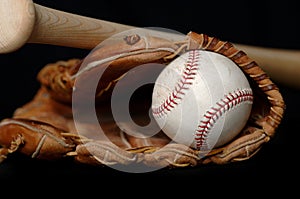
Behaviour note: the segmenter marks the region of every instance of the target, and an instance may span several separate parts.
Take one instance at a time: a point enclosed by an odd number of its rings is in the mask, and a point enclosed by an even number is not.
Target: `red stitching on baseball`
[[[152,109],[153,114],[157,117],[162,117],[166,112],[170,111],[175,107],[173,106],[178,104],[178,102],[177,101],[182,99],[182,98],[185,94],[184,90],[188,90],[190,85],[192,85],[196,75],[196,71],[198,70],[198,63],[200,52],[198,51],[192,50],[194,51],[189,51],[188,57],[187,59],[186,66],[184,69],[182,77],[176,85],[174,90],[173,91],[164,101],[161,105],[157,107]]]
[[[202,147],[204,147],[204,149],[208,149],[207,143],[206,141],[209,133],[213,126],[220,117],[225,113],[230,110],[234,107],[244,102],[253,102],[253,94],[251,89],[246,89],[242,90],[238,90],[228,94],[222,99],[218,102],[217,101],[216,106],[213,107],[205,113],[196,130],[195,139],[196,143],[196,147],[198,150]]]

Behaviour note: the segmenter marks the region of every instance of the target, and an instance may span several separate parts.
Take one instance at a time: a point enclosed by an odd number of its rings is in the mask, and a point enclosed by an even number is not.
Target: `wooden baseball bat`
[[[128,30],[138,28],[133,26],[87,17],[57,10],[49,8],[36,4],[31,0],[0,0],[0,53],[10,53],[18,49],[27,43],[34,43],[55,45],[86,49],[92,49],[102,41],[110,37],[115,34]],[[238,48],[244,51],[249,56],[257,62],[274,81],[300,89],[300,50],[296,50],[271,48],[238,44],[234,44]]]

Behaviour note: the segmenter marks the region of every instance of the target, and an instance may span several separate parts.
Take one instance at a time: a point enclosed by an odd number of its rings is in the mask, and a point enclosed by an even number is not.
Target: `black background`
[[[142,191],[142,196],[146,196],[175,193],[184,193],[185,197],[194,194],[199,197],[205,192],[212,196],[222,193],[224,197],[257,195],[258,192],[268,194],[283,192],[286,197],[297,190],[297,186],[291,187],[292,181],[297,184],[299,174],[297,162],[298,154],[298,142],[297,138],[299,133],[298,122],[299,103],[300,98],[299,89],[282,84],[278,84],[287,105],[285,116],[274,138],[268,143],[253,157],[249,160],[225,165],[208,165],[192,168],[164,169],[148,173],[135,174],[122,172],[106,167],[97,167],[75,164],[71,162],[44,162],[17,155],[5,160],[0,166],[0,184],[12,187],[29,185],[33,188],[26,194],[30,195],[37,186],[45,188],[45,193],[57,195],[56,189],[66,193],[98,193],[99,197],[105,193],[109,195],[118,193],[118,189],[126,185],[126,197],[137,195],[136,190]],[[116,1],[66,0],[34,0],[35,3],[52,8],[90,17],[141,27],[159,27],[171,29],[184,33],[191,31],[203,33],[236,43],[278,48],[293,49],[300,49],[299,13],[296,4],[286,1],[219,1],[161,1]],[[30,100],[39,86],[36,80],[36,74],[45,64],[75,57],[79,58],[83,57],[88,53],[86,50],[39,44],[26,44],[20,49],[12,53],[0,55],[1,73],[0,83],[1,87],[0,110],[0,119],[10,117],[15,109]],[[51,187],[45,183],[54,181]],[[83,187],[89,187],[91,189],[82,191]],[[106,191],[109,187],[114,191]]]

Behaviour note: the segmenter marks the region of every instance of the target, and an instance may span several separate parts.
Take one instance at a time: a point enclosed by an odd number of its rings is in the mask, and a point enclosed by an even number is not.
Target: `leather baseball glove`
[[[120,38],[99,46],[83,59],[72,59],[48,64],[39,71],[37,78],[41,85],[33,99],[23,106],[16,109],[12,117],[2,120],[0,124],[0,152],[2,160],[17,152],[34,158],[50,160],[64,159],[71,159],[79,163],[94,165],[143,165],[151,167],[180,167],[195,166],[205,164],[222,164],[249,159],[259,151],[264,144],[272,138],[281,122],[285,108],[285,103],[278,88],[256,62],[232,44],[204,34],[189,32],[182,40],[176,41],[170,39],[153,36],[136,34],[125,35]],[[237,64],[248,78],[254,93],[253,109],[246,125],[236,138],[223,146],[207,151],[202,151],[174,142],[161,131],[151,136],[143,136],[141,131],[132,133],[124,129],[128,121],[122,121],[122,125],[116,121],[111,109],[111,100],[115,86],[133,69],[141,65],[153,64],[166,65],[182,53],[195,49],[199,49],[216,52],[229,58]],[[141,126],[149,123],[149,116],[148,112],[151,101],[151,86],[145,86],[141,91],[133,94],[129,106],[131,116],[134,121]],[[124,91],[148,75],[147,69],[136,75],[137,80],[125,81],[118,85],[119,90]],[[90,108],[84,104],[94,101],[94,116],[89,111],[77,114],[75,106],[85,109]],[[97,123],[93,122],[96,115]]]

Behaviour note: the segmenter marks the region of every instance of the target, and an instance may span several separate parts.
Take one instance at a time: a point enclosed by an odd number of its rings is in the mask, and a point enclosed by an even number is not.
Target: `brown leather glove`
[[[38,76],[41,86],[33,100],[17,109],[11,118],[5,119],[0,123],[0,153],[3,161],[10,153],[19,152],[35,158],[54,160],[61,158],[71,158],[80,163],[96,165],[130,165],[137,164],[152,167],[162,167],[166,166],[179,167],[193,166],[210,163],[223,164],[238,161],[246,160],[256,154],[262,146],[272,138],[281,122],[285,108],[285,103],[278,88],[255,61],[248,57],[246,53],[235,48],[232,44],[207,35],[190,32],[180,42],[152,36],[142,36],[138,34],[127,35],[110,43],[100,46],[92,51],[85,59],[74,59],[48,64],[39,72]],[[207,153],[172,141],[162,131],[150,137],[134,136],[121,128],[114,119],[110,105],[111,98],[115,85],[132,69],[143,64],[154,63],[166,65],[176,58],[180,54],[193,49],[199,49],[216,52],[229,58],[239,66],[249,80],[254,94],[254,100],[251,115],[246,125],[237,137],[225,145],[214,149]],[[134,104],[131,109],[133,119],[139,124],[143,125],[150,121],[147,111],[151,102],[147,101],[144,96],[151,95],[151,89],[145,88],[140,96],[136,95],[132,100]],[[92,95],[95,103],[95,111],[98,119],[97,124],[89,120],[89,114],[81,115],[85,119],[78,121],[74,119],[74,95],[79,106],[92,99],[87,97]],[[120,88],[124,90],[135,84],[138,80],[133,80],[121,83]],[[138,75],[137,79],[144,79],[147,75],[147,71]],[[99,78],[94,90],[89,87]],[[99,136],[99,125],[104,134]],[[101,78],[96,75],[101,73]]]

